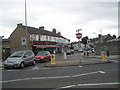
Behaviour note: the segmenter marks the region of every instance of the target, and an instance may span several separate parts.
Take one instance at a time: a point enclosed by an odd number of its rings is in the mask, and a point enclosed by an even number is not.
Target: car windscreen
[[[22,57],[24,53],[24,51],[17,51],[19,52],[14,52],[14,53],[9,56],[11,57]]]
[[[46,55],[46,52],[41,52],[37,53],[36,57],[37,56]]]

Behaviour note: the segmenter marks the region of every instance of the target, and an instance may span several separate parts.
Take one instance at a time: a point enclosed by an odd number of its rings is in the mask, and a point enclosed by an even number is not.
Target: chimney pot
[[[38,28],[41,30],[44,30],[44,26],[42,26]]]
[[[52,32],[56,34],[56,29],[54,28],[53,27]]]
[[[59,35],[61,35],[61,32],[58,32]]]
[[[21,24],[23,23],[21,23],[17,24],[18,27],[23,25]]]

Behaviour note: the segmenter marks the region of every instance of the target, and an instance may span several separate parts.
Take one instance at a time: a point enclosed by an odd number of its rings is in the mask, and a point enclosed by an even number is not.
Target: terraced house
[[[54,29],[51,31],[46,30],[45,31],[44,26],[42,26],[38,28],[28,26],[26,27],[27,26],[22,25],[22,23],[19,24],[18,23],[16,28],[10,36],[10,44],[11,52],[17,51],[20,50],[24,50],[26,49],[26,45],[27,45],[29,50],[33,50],[35,54],[36,53],[39,51],[43,50],[47,50],[51,52],[52,54],[54,51],[59,53],[62,52],[65,45],[69,44],[70,40],[62,36],[60,32],[57,33],[56,29]],[[26,40],[26,32],[27,34],[27,43]],[[27,31],[26,29],[27,28]]]

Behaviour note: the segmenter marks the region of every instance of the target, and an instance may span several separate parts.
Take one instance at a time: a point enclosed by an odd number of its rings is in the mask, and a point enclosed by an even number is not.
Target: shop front
[[[40,51],[49,51],[52,55],[54,52],[57,53],[59,49],[58,50],[59,47],[56,42],[44,41],[33,41],[32,44],[32,49],[35,54],[36,54]]]

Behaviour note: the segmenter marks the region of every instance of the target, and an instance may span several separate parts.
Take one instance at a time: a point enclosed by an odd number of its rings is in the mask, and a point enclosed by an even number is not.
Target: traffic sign
[[[76,37],[79,39],[82,37],[82,33],[76,33]]]
[[[22,45],[26,45],[26,38],[24,37],[22,37]]]

